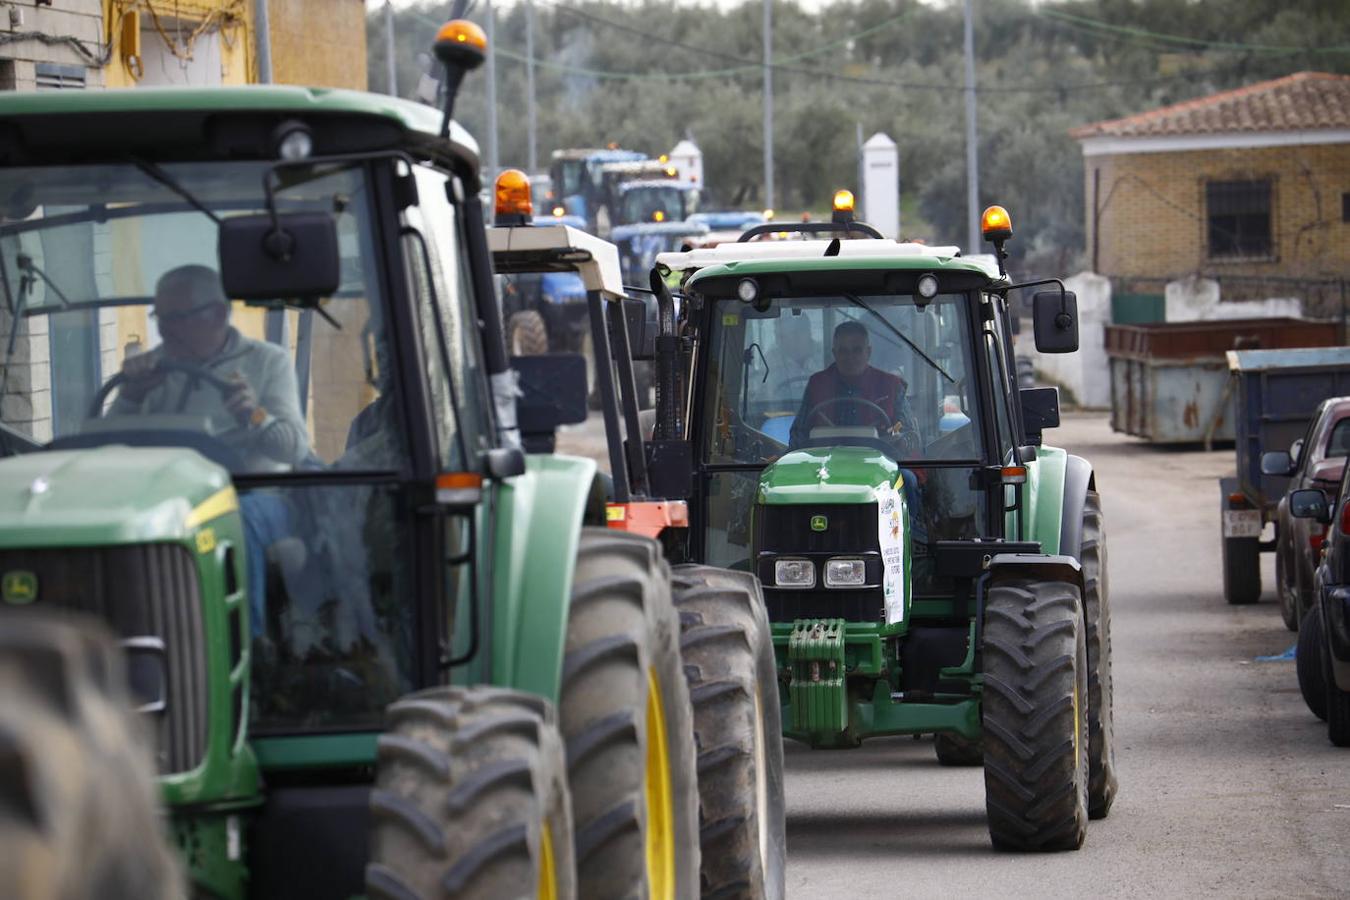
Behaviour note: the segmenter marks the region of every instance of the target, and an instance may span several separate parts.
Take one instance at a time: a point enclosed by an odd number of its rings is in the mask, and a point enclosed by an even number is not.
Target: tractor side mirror
[[[1044,353],[1064,353],[1075,352],[1079,346],[1078,321],[1076,296],[1072,291],[1038,291],[1033,297],[1033,324],[1035,345],[1038,351]]]
[[[1294,471],[1294,462],[1291,454],[1283,451],[1271,451],[1262,454],[1260,464],[1262,474],[1273,476],[1288,476]]]
[[[1024,388],[1019,391],[1023,421],[1028,442],[1034,446],[1039,446],[1042,442],[1042,434],[1045,429],[1059,427],[1060,419],[1058,396],[1058,389],[1054,387]]]
[[[1312,519],[1322,524],[1328,524],[1330,520],[1330,511],[1326,496],[1321,490],[1310,489],[1292,491],[1289,496],[1289,510],[1291,515],[1296,518],[1305,518]]]
[[[242,300],[304,300],[315,302],[337,293],[340,282],[340,260],[335,219],[329,213],[304,213],[265,214],[236,216],[222,220],[219,227],[218,249],[221,277],[226,297]]]
[[[525,448],[531,452],[552,452],[555,431],[560,425],[581,423],[587,419],[587,374],[585,356],[573,353],[561,353],[512,357],[511,365],[518,375],[521,394],[517,400],[517,421]]]

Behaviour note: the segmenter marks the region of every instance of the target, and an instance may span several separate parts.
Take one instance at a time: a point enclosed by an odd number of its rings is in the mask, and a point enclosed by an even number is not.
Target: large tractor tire
[[[1247,605],[1259,602],[1261,588],[1259,538],[1222,538],[1223,595],[1229,605]]]
[[[1089,816],[1094,819],[1106,818],[1119,788],[1115,760],[1109,593],[1106,538],[1099,494],[1095,491],[1088,491],[1085,503],[1080,558],[1084,583],[1083,602],[1087,628],[1089,772]]]
[[[748,574],[698,565],[681,565],[674,569],[674,600],[680,617],[682,658],[693,706],[698,762],[702,896],[778,900],[785,896],[786,842],[781,710],[771,629],[758,580]]]
[[[551,704],[540,697],[498,687],[437,687],[409,695],[388,707],[388,731],[379,738],[376,783],[371,795],[372,828],[370,861],[366,871],[367,895],[374,900],[419,900],[448,897],[466,900],[529,897],[569,899],[577,898],[571,808],[566,782],[565,754]]]
[[[984,764],[988,826],[993,844],[998,848],[1025,851],[1077,850],[1084,841],[1088,817],[1088,727],[1087,640],[1079,589],[1071,583],[1038,581],[1023,577],[1007,577],[994,583],[987,594],[983,638],[984,679],[983,712]]]
[[[934,748],[938,762],[943,766],[958,767],[970,767],[983,765],[984,759],[983,740],[971,740],[955,734],[939,733],[934,736]]]
[[[579,895],[587,900],[638,897],[665,900],[699,895],[698,778],[691,706],[679,650],[679,622],[670,595],[670,571],[654,540],[602,528],[584,528],[580,540],[567,627],[559,714],[567,751],[568,775],[573,805]]]
[[[1328,683],[1326,675],[1326,663],[1323,657],[1327,651],[1319,602],[1301,621],[1295,653],[1296,657],[1296,674],[1300,692],[1310,711],[1320,719],[1328,719]]]
[[[0,837],[0,878],[4,896],[18,900],[93,900],[104,897],[164,899],[185,897],[187,884],[165,839],[157,798],[149,736],[128,695],[126,669],[116,641],[98,622],[7,612],[0,628]]]
[[[543,355],[549,352],[549,340],[545,321],[537,310],[525,310],[512,314],[507,321],[506,345],[511,356]]]

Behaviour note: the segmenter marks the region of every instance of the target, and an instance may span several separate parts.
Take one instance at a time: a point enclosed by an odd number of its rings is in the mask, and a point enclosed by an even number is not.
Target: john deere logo
[[[6,604],[15,605],[23,605],[36,601],[38,594],[38,580],[34,573],[22,570],[16,570],[5,573],[0,583],[0,596]]]
[[[811,516],[810,522],[810,526],[813,531],[820,532],[827,530],[828,524],[828,520],[826,516],[820,515]]]

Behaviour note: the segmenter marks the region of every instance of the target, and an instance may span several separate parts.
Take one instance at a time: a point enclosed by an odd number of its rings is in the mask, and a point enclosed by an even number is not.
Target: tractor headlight
[[[865,585],[865,562],[860,559],[831,559],[826,562],[824,581],[826,587],[856,587]]]
[[[781,559],[775,561],[774,573],[775,577],[775,586],[779,587],[800,588],[811,588],[815,586],[815,566],[811,561],[802,559]]]

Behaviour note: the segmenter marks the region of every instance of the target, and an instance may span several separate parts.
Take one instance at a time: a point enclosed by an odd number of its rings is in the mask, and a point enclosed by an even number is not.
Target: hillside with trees
[[[975,18],[981,202],[1008,205],[1019,232],[1010,250],[1058,272],[1078,263],[1083,245],[1083,180],[1080,147],[1067,134],[1074,127],[1304,70],[1350,73],[1350,11],[1343,0],[1074,0],[977,0]],[[900,146],[903,208],[918,211],[901,226],[907,234],[936,243],[960,243],[965,233],[965,187],[962,4],[905,0],[843,0],[808,10],[789,0],[774,5],[775,182],[779,209],[824,209],[834,188],[856,182],[857,134],[888,133]],[[535,1],[533,15],[540,167],[554,148],[617,144],[655,154],[690,136],[704,152],[708,193],[716,206],[754,207],[762,204],[762,4],[756,0],[727,8],[654,0]],[[501,165],[526,164],[526,8],[520,2],[496,6],[495,40]],[[452,5],[446,0],[399,9],[394,16],[399,93],[410,97],[425,64],[425,52]],[[486,145],[485,80],[481,71],[468,79],[456,116]],[[369,82],[376,91],[386,86],[384,13],[376,8],[368,15]],[[469,16],[482,22],[481,2]]]

